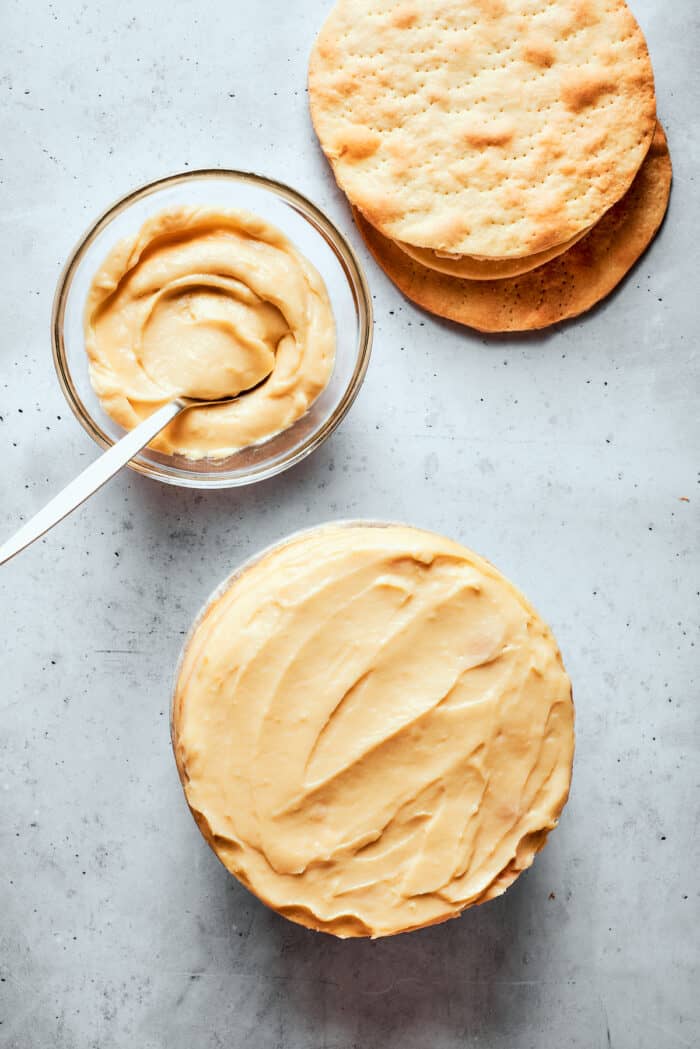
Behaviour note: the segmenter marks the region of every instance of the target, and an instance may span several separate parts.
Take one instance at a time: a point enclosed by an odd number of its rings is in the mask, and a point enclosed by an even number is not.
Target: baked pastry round
[[[672,180],[672,165],[666,137],[659,124],[652,146],[630,189],[590,232],[565,253],[535,270],[513,278],[484,281],[466,280],[440,273],[411,258],[392,241],[378,232],[355,209],[354,216],[364,240],[375,259],[387,275],[408,298],[431,313],[485,332],[501,332],[536,330],[577,316],[590,309],[612,292],[646,250],[662,224],[668,205]]]
[[[650,146],[656,119],[653,71],[643,34],[624,0],[386,0],[337,0],[319,35],[310,59],[309,90],[312,121],[341,188],[370,224],[387,237],[419,247],[489,259],[520,258],[561,245],[597,222],[627,191]]]
[[[531,862],[557,822],[569,792],[574,744],[571,689],[554,637],[525,599],[492,565],[453,541],[408,526],[356,524],[326,526],[294,537],[235,574],[209,603],[186,644],[174,694],[172,718],[173,747],[187,799],[202,832],[225,866],[269,906],[298,923],[339,936],[383,936],[439,922],[502,893]]]
[[[548,250],[520,258],[484,260],[470,256],[454,255],[425,248],[420,248],[400,242],[395,242],[408,256],[428,268],[448,275],[471,280],[497,280],[517,276],[531,271],[543,265],[562,254],[585,236],[588,231],[584,231],[564,243]]]

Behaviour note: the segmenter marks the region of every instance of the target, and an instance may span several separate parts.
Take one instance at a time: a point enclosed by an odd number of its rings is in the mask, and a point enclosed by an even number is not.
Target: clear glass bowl
[[[194,460],[144,449],[129,465],[134,470],[165,483],[196,488],[224,488],[252,483],[272,476],[294,465],[321,445],[343,419],[357,395],[368,366],[372,340],[372,300],[361,266],[351,246],[324,213],[299,193],[281,183],[250,173],[212,168],[173,175],[141,187],[111,206],[87,231],[70,258],[60,278],[53,305],[52,322],[53,355],[59,381],[71,409],[89,435],[105,449],[115,443],[125,432],[103,410],[90,382],[83,330],[83,314],[86,297],[93,276],[117,241],[136,233],[148,217],[165,208],[182,205],[217,206],[250,210],[279,228],[316,267],[326,283],[335,319],[337,334],[336,356],[330,383],[304,416],[290,428],[260,444],[246,448],[224,459]]]

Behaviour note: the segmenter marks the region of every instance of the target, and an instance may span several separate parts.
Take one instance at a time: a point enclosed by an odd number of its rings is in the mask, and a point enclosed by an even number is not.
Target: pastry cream
[[[455,542],[407,526],[332,525],[297,536],[245,569],[208,607],[186,647],[173,702],[173,747],[188,801],[201,830],[227,868],[265,902],[294,921],[341,936],[384,936],[444,920],[504,892],[543,846],[568,797],[574,747],[572,691],[554,637],[520,593],[488,563]]]
[[[321,276],[280,231],[254,215],[239,211],[182,207],[162,212],[149,219],[135,236],[116,245],[93,280],[85,309],[85,334],[92,384],[106,412],[127,430],[177,395],[212,401],[250,391],[232,404],[191,409],[181,415],[152,444],[153,449],[194,458],[221,458],[280,433],[301,417],[329,382],[335,354],[335,325],[327,292]]]

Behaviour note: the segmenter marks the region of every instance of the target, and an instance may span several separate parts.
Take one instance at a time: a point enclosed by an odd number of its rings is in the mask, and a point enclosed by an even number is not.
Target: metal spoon
[[[0,549],[0,566],[47,532],[98,490],[143,448],[170,422],[185,410],[195,406],[224,405],[236,400],[260,386],[262,382],[236,395],[214,401],[206,401],[188,397],[178,397],[160,408],[123,437],[72,481],[40,511],[19,529]]]

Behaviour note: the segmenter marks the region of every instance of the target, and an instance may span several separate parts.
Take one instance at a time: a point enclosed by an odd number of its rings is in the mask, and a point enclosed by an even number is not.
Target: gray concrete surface
[[[163,487],[127,472],[52,535],[1,571],[2,665],[0,752],[0,1047],[227,1049],[672,1049],[700,1045],[698,994],[698,563],[698,110],[696,0],[635,0],[657,71],[659,110],[672,142],[676,179],[669,217],[657,242],[618,292],[590,317],[535,337],[487,339],[428,318],[405,302],[366,255],[313,138],[306,110],[304,65],[327,0],[210,3],[5,0],[1,10],[0,211],[2,230],[0,419],[0,526],[5,536],[96,453],[67,409],[52,371],[48,333],[49,306],[60,267],[86,224],[111,200],[142,181],[187,166],[242,166],[287,179],[329,211],[358,246],[376,297],[376,349],[364,391],[333,441],[301,467],[253,489],[204,495]],[[298,527],[349,515],[402,519],[450,533],[487,555],[522,587],[554,626],[574,681],[578,713],[578,749],[573,793],[561,825],[535,866],[505,897],[443,927],[385,942],[339,942],[303,931],[268,912],[230,878],[204,845],[186,809],[169,748],[167,691],[182,637],[208,591],[243,557]]]

